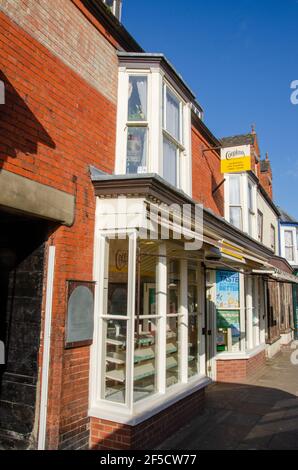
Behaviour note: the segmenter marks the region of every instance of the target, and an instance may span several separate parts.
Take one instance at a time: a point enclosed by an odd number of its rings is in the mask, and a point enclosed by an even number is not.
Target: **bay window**
[[[199,378],[200,346],[202,328],[199,309],[200,287],[200,262],[195,260],[187,261],[171,257],[173,248],[170,242],[164,243],[161,255],[159,242],[137,240],[134,232],[121,239],[103,234],[100,237],[100,242],[98,254],[101,260],[101,272],[97,284],[97,305],[99,316],[99,322],[97,328],[98,348],[95,352],[98,381],[93,399],[101,409],[106,403],[106,409],[132,413],[135,406],[153,396],[170,393],[177,387]]]
[[[155,173],[161,176],[169,183],[191,196],[192,181],[191,160],[191,113],[193,96],[183,83],[179,84],[174,71],[169,69],[169,64],[165,67],[165,59],[156,55],[150,56],[145,53],[143,59],[139,54],[135,57],[130,53],[118,52],[120,64],[119,71],[115,170],[115,174],[134,174]]]

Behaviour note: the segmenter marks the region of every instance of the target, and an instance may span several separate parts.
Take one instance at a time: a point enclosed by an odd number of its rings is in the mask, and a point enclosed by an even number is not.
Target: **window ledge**
[[[244,352],[229,352],[221,353],[216,356],[216,360],[238,360],[242,359],[246,360],[251,358],[255,356],[261,352],[265,350],[266,346],[265,343],[264,343],[250,350],[248,350]]]
[[[205,376],[198,376],[186,384],[178,384],[174,386],[164,394],[157,394],[147,399],[142,403],[136,404],[132,413],[127,412],[116,406],[112,407],[109,403],[109,410],[104,402],[102,402],[97,406],[92,407],[89,411],[89,417],[97,418],[133,426],[145,421],[184,398],[208,386],[213,381]]]

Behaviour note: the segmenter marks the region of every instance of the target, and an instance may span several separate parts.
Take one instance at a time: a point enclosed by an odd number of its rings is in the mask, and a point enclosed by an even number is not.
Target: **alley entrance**
[[[41,312],[44,266],[44,244],[48,228],[47,222],[15,215],[0,211],[0,340],[5,344],[5,364],[0,366],[0,447],[11,448],[25,448],[29,445],[29,441],[34,427],[38,370],[38,357],[41,321]]]
[[[196,450],[225,449],[272,450],[276,449],[293,450],[298,450],[298,366],[291,361],[291,357],[297,357],[293,349],[289,348],[267,363],[257,376],[244,383],[238,384],[217,383],[209,387],[206,392],[206,407],[204,413],[196,418],[161,445],[158,449],[171,450]]]

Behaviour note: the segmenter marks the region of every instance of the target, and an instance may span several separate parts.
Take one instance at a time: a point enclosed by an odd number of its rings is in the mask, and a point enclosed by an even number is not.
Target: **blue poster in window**
[[[239,273],[231,271],[223,270],[216,270],[216,305],[217,309],[236,309],[240,308],[239,282]]]

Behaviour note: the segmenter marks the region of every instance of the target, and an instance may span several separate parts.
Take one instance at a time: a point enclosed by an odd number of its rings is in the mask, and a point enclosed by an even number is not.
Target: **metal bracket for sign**
[[[94,291],[95,281],[89,281],[71,280],[66,280],[67,284],[66,298],[67,310],[65,326],[65,348],[69,349],[79,347],[91,345],[93,340],[94,310]]]

